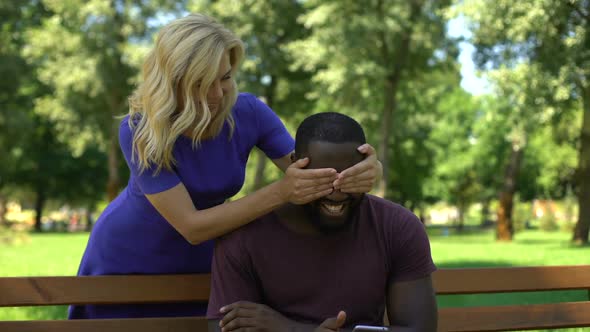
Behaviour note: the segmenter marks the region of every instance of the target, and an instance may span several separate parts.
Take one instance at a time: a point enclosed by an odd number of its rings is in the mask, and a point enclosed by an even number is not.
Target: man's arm
[[[437,326],[437,307],[434,288],[433,288],[431,276],[429,276],[417,280],[398,282],[393,281],[388,285],[387,296],[387,312],[390,323],[389,331],[408,331],[431,332],[436,332]]]
[[[349,331],[341,329],[345,322],[346,318],[346,312],[340,311],[336,316],[327,319],[319,325],[307,324],[296,322],[285,317],[268,306],[261,304],[243,301],[241,301],[225,306],[220,310],[224,315],[221,320],[208,320],[208,332],[225,332],[256,331],[279,332],[283,331],[296,332],[327,332],[340,331],[342,332]]]

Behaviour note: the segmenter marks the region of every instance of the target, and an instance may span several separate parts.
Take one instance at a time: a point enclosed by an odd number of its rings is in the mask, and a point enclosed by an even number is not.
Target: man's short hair
[[[306,118],[300,125],[296,132],[295,153],[298,158],[307,153],[309,144],[314,141],[319,141],[333,143],[358,143],[360,145],[366,143],[365,134],[360,124],[352,118],[344,114],[333,112],[325,112],[312,115]]]

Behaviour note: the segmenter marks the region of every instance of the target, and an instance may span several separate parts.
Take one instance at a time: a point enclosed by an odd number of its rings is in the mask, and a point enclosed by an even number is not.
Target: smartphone
[[[377,332],[388,331],[388,327],[378,326],[358,325],[356,325],[353,330],[353,332]]]

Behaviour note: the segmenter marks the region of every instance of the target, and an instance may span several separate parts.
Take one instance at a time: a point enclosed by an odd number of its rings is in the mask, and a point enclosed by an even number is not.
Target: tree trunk
[[[120,152],[118,143],[119,131],[119,121],[112,119],[126,111],[127,97],[131,91],[128,81],[132,74],[129,68],[123,60],[124,56],[120,46],[127,42],[123,32],[125,25],[125,19],[118,7],[119,1],[111,0],[109,5],[114,12],[113,19],[108,30],[105,32],[109,41],[108,48],[113,51],[105,54],[101,64],[104,69],[100,71],[107,90],[110,113],[109,121],[110,127],[107,131],[110,132],[108,152],[108,172],[107,197],[109,201],[114,200],[118,194],[120,187],[120,179],[118,169]]]
[[[263,186],[265,179],[265,173],[264,175],[265,167],[267,162],[267,158],[263,151],[258,149],[256,151],[257,159],[255,177],[254,179],[253,190],[257,190],[261,188]]]
[[[8,226],[8,223],[6,219],[7,207],[7,201],[6,197],[2,194],[0,194],[0,227],[7,226]]]
[[[38,189],[36,194],[35,211],[35,222],[34,229],[37,233],[42,231],[42,225],[41,220],[42,222],[43,209],[46,199],[45,193],[43,189]]]
[[[257,159],[255,176],[254,180],[253,189],[254,190],[260,189],[264,184],[265,180],[265,168],[268,160],[266,156],[263,151],[259,150],[257,152]],[[271,75],[271,80],[265,91],[266,104],[273,110],[276,91],[277,82],[277,78],[275,75]]]
[[[427,218],[425,212],[424,206],[421,203],[418,207],[418,216],[420,220],[423,224],[426,224],[427,220],[426,220]]]
[[[464,228],[464,217],[466,208],[466,204],[462,202],[459,202],[457,206],[458,212],[458,219],[457,230],[458,232],[462,232]]]
[[[578,191],[577,192],[579,211],[578,220],[574,229],[573,238],[574,243],[581,244],[588,244],[589,240],[590,224],[590,83],[587,87],[583,88],[583,121],[581,133],[579,160],[578,168],[576,174]]]
[[[107,193],[107,197],[109,201],[113,201],[118,194],[119,187],[120,185],[119,181],[118,166],[119,152],[118,139],[118,133],[119,125],[117,121],[112,121],[111,128],[111,136],[109,141],[108,156],[108,174]]]
[[[383,174],[378,185],[376,195],[382,197],[386,197],[387,193],[387,183],[389,179],[389,149],[393,116],[396,106],[396,100],[395,96],[397,88],[397,76],[393,76],[390,78],[386,79],[384,89],[385,102],[383,112],[381,129],[380,133],[382,138],[379,144],[379,157],[382,164]]]
[[[511,241],[513,237],[514,232],[512,215],[513,209],[513,200],[516,189],[516,182],[518,175],[523,154],[523,148],[515,143],[513,141],[511,152],[510,159],[505,171],[503,188],[499,197],[499,205],[497,213],[497,226],[496,239],[499,241]]]
[[[85,226],[85,230],[89,232],[92,230],[93,224],[93,217],[92,217],[94,210],[94,205],[88,205],[85,210],[85,219],[86,223]]]
[[[410,5],[411,14],[403,35],[394,51],[396,56],[392,56],[388,38],[383,30],[380,31],[381,47],[380,47],[382,62],[385,66],[390,63],[394,64],[392,69],[384,81],[384,102],[381,130],[380,134],[382,138],[378,148],[378,155],[382,164],[383,174],[378,184],[376,195],[382,197],[386,197],[387,193],[387,185],[389,178],[389,150],[391,133],[391,129],[395,115],[397,104],[396,96],[402,73],[406,68],[414,25],[421,11],[422,7],[421,1],[412,1]],[[377,4],[377,14],[381,22],[385,21],[384,17],[383,2],[379,1]]]
[[[490,209],[490,200],[488,199],[486,199],[482,202],[481,219],[480,223],[482,227],[483,226],[487,224],[488,220],[489,213]]]

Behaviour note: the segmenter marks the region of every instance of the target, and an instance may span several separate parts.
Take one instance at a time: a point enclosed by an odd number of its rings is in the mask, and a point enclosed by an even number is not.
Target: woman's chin
[[[216,105],[208,105],[209,110],[212,115],[218,113],[218,111],[220,107],[218,104],[214,104]]]

